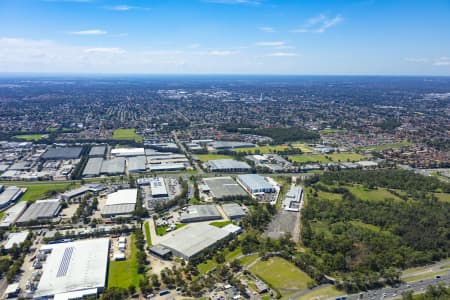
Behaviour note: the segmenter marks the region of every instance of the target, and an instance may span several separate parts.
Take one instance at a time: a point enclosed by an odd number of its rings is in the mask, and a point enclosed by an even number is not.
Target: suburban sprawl
[[[450,78],[388,77],[250,77],[246,79],[230,77],[137,78],[25,78],[0,78],[0,295],[5,299],[71,300],[86,299],[316,299],[320,300],[371,299],[450,299]]]

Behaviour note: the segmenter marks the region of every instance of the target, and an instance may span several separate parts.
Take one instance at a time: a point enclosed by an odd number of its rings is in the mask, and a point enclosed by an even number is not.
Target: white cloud
[[[85,53],[91,53],[108,54],[122,54],[126,52],[126,51],[120,48],[109,48],[101,47],[99,48],[89,48],[84,50]]]
[[[148,10],[151,8],[145,7],[136,6],[124,5],[117,5],[113,6],[110,6],[104,7],[109,10],[120,11],[140,10]]]
[[[78,35],[103,35],[107,34],[107,31],[102,30],[98,29],[90,29],[88,30],[83,30],[79,31],[71,32],[71,34]]]
[[[303,26],[299,28],[292,30],[292,32],[301,33],[313,32],[318,33],[322,33],[326,31],[328,29],[337,25],[343,21],[344,20],[342,16],[340,15],[336,15],[335,17],[331,18],[323,14],[314,17],[307,20]]]
[[[259,30],[264,32],[271,33],[273,33],[277,31],[272,27],[259,27]]]
[[[271,47],[280,47],[285,46],[285,42],[281,41],[272,41],[270,42],[260,42],[256,43],[256,46]]]
[[[425,63],[429,61],[429,59],[428,58],[424,58],[420,57],[419,58],[413,57],[408,57],[404,58],[405,61],[413,63]]]
[[[204,0],[204,2],[214,3],[225,4],[242,4],[255,5],[259,5],[261,4],[261,0]]]
[[[450,57],[441,57],[437,59],[436,59],[433,64],[435,66],[450,66]]]
[[[269,57],[297,57],[302,56],[298,53],[288,52],[273,52],[275,53],[270,53],[265,56]]]
[[[235,55],[239,53],[238,51],[224,50],[212,50],[208,51],[200,52],[195,53],[199,55],[212,56],[226,56]]]

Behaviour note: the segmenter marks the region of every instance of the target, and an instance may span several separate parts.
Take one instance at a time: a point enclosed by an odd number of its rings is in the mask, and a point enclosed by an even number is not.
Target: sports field
[[[199,155],[194,155],[196,156],[201,160],[199,161],[206,162],[211,160],[224,159],[231,159],[232,157],[233,156],[218,154],[197,154]]]
[[[137,273],[137,251],[134,240],[134,235],[132,233],[130,243],[130,250],[129,257],[124,261],[115,261],[111,260],[109,264],[108,281],[108,287],[117,287],[128,288],[131,284],[138,288],[139,284],[139,280],[143,276]]]
[[[288,294],[300,290],[305,290],[307,287],[307,283],[312,280],[309,276],[294,265],[283,258],[277,257],[272,257],[265,261],[260,261],[250,267],[250,271],[272,287],[280,291],[282,295]]]
[[[139,135],[136,133],[135,129],[131,129],[118,129],[114,130],[112,138],[114,140],[126,140],[131,141],[142,142],[143,140],[143,138]]]

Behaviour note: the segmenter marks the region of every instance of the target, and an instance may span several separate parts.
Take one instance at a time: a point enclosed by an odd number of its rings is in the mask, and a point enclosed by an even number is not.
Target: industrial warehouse
[[[212,178],[207,178],[203,179],[204,186],[203,184],[202,191],[206,194],[210,194],[214,199],[221,200],[225,198],[242,198],[247,196],[247,194],[240,185],[235,182],[231,177],[214,177]]]
[[[218,160],[211,160],[205,163],[205,165],[206,169],[210,172],[247,172],[251,171],[251,167],[245,162],[231,159],[220,159]]]
[[[41,247],[40,252],[44,257],[43,268],[43,272],[36,291],[33,296],[33,299],[47,299],[53,297],[55,300],[60,299],[83,299],[87,297],[95,297],[105,289],[108,265],[109,239],[103,238],[49,245],[45,245]]]
[[[101,210],[102,217],[107,218],[113,218],[119,216],[131,216],[135,209],[136,205],[137,198],[137,194],[138,190],[136,189],[124,189],[107,195],[106,203]]]
[[[264,193],[272,193],[276,192],[276,190],[274,186],[270,183],[263,177],[259,175],[255,174],[243,174],[245,175],[240,175],[237,177],[237,181],[250,193],[254,195]]]
[[[50,220],[58,216],[61,210],[61,204],[59,199],[49,199],[45,200],[39,200],[35,202],[30,206],[28,208],[17,221],[17,223],[22,224],[32,221]]]
[[[41,157],[42,159],[47,160],[61,160],[72,159],[76,159],[80,158],[83,147],[62,147],[60,148],[49,148]]]
[[[222,208],[224,212],[230,220],[234,221],[238,221],[244,217],[245,216],[245,212],[241,206],[239,204],[235,203],[227,203],[222,205]]]
[[[1,209],[5,208],[14,203],[19,199],[26,190],[27,189],[17,187],[15,186],[10,186],[6,188],[4,188],[1,184],[0,186],[0,209]]]
[[[204,221],[217,220],[222,218],[221,214],[220,214],[215,205],[191,205],[184,211],[180,213],[180,223],[200,222]]]
[[[203,223],[199,223],[197,224],[191,224],[175,231],[167,234],[159,245],[165,247],[163,248],[160,247],[153,250],[163,250],[166,255],[168,254],[164,248],[169,249],[175,257],[176,256],[188,260],[199,254],[204,250],[212,247],[232,236],[229,231],[210,225]],[[155,254],[159,255],[159,251]]]

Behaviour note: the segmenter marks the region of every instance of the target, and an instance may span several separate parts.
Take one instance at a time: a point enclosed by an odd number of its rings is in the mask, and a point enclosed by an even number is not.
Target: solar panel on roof
[[[59,266],[59,268],[56,277],[61,277],[66,275],[67,273],[71,258],[73,253],[74,247],[67,247],[64,252],[63,257]]]

